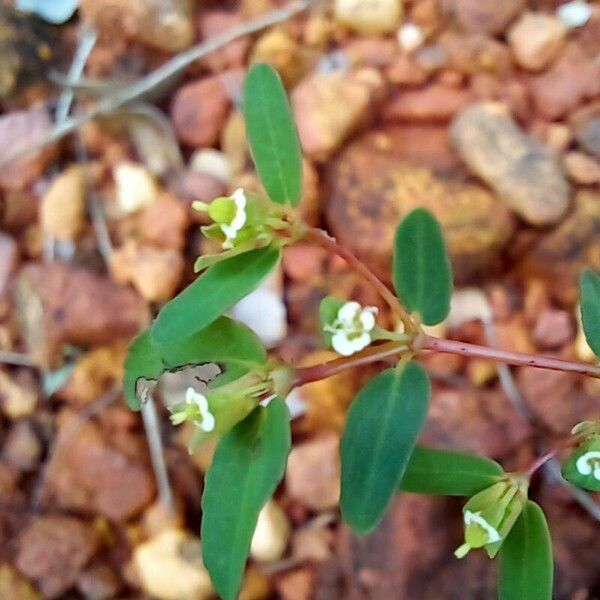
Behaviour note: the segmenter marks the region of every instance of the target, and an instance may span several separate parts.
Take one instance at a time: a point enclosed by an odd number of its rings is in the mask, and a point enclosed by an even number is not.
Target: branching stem
[[[403,323],[407,332],[414,332],[416,327],[410,315],[396,297],[382,281],[362,262],[347,248],[328,235],[325,231],[315,228],[310,228],[306,233],[305,238],[317,244],[343,259],[347,264],[374,287],[389,306],[394,313]]]

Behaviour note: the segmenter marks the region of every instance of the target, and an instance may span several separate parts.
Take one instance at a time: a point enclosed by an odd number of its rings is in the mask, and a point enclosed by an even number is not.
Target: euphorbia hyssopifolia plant
[[[135,411],[149,397],[162,374],[185,368],[204,368],[210,375],[190,386],[178,405],[170,406],[172,423],[193,422],[192,448],[214,436],[221,436],[203,488],[201,534],[204,559],[218,593],[227,600],[237,596],[258,514],[275,490],[284,473],[291,442],[289,416],[284,400],[292,388],[373,362],[396,362],[364,385],[351,405],[341,443],[342,486],[340,502],[343,519],[357,532],[364,535],[379,523],[393,495],[401,489],[415,493],[471,497],[463,507],[465,541],[454,553],[460,558],[473,549],[483,548],[491,558],[499,556],[499,598],[545,600],[552,596],[553,564],[549,532],[542,509],[528,497],[528,482],[537,469],[560,449],[575,448],[563,467],[564,478],[582,488],[600,492],[600,425],[592,421],[576,425],[572,438],[522,472],[506,473],[497,462],[478,456],[415,446],[427,417],[431,389],[427,372],[413,359],[426,350],[489,358],[511,364],[565,370],[600,378],[599,366],[508,352],[425,335],[420,324],[434,325],[445,319],[449,311],[453,277],[440,227],[429,211],[418,209],[407,215],[397,228],[392,276],[395,295],[354,256],[323,231],[304,224],[296,209],[302,187],[301,149],[288,100],[277,73],[267,65],[257,64],[250,69],[245,84],[244,111],[251,154],[268,198],[243,189],[195,208],[208,214],[214,224],[203,228],[205,235],[221,244],[223,252],[198,258],[196,270],[205,272],[161,310],[151,327],[131,342],[123,381],[127,399]],[[320,313],[324,341],[341,357],[312,367],[300,368],[271,359],[253,331],[224,314],[253,289],[279,264],[283,247],[301,241],[311,241],[338,255],[375,287],[398,319],[394,332],[377,325],[377,310],[350,299],[324,298]],[[581,277],[581,307],[584,330],[591,348],[600,356],[600,277],[588,271]]]

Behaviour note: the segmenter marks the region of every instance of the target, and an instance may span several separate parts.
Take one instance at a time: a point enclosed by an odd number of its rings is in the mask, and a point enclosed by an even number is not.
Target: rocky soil
[[[309,222],[326,228],[388,282],[394,229],[404,214],[422,205],[439,217],[447,239],[459,289],[455,309],[439,332],[457,340],[485,343],[493,337],[502,348],[594,361],[582,337],[577,315],[577,278],[585,266],[600,271],[600,3],[547,0],[341,0],[320,4],[281,25],[239,39],[201,59],[132,106],[80,127],[77,133],[0,168],[0,600],[59,598],[201,600],[213,594],[199,546],[200,495],[212,448],[187,456],[188,429],[173,430],[159,402],[159,419],[177,514],[167,514],[160,503],[141,418],[126,408],[119,389],[127,343],[167,301],[192,280],[193,259],[206,249],[190,202],[211,199],[241,186],[256,189],[240,109],[241,85],[248,63],[265,60],[278,68],[290,93],[305,155],[305,190],[300,210]],[[460,501],[404,495],[397,497],[382,526],[361,540],[340,523],[337,503],[339,482],[338,445],[345,412],[358,386],[375,372],[368,369],[306,386],[292,397],[294,445],[284,482],[261,515],[241,599],[494,599],[495,569],[482,555],[456,561],[451,552],[460,542]],[[70,68],[84,24],[99,31],[75,94],[74,113],[153,70],[184,49],[283,4],[275,0],[81,0],[79,13],[65,25],[51,26],[14,12],[10,0],[0,5],[0,131],[1,155],[19,143],[34,145],[51,131],[61,90],[55,83]],[[503,386],[493,363],[432,354],[422,360],[434,379],[433,408],[422,440],[429,445],[477,452],[498,459],[507,469],[520,468],[579,421],[600,416],[600,384],[568,374],[513,368],[516,389]],[[382,323],[392,320],[377,296],[341,262],[306,244],[287,249],[281,271],[235,312],[256,328],[276,354],[302,364],[321,359],[317,314],[320,299],[329,292],[379,306]],[[597,522],[548,471],[538,476],[531,492],[548,513],[555,551],[557,600],[600,598],[600,541]]]

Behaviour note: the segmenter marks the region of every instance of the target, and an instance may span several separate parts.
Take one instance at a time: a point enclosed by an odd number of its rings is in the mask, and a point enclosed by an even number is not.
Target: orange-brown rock
[[[600,194],[594,191],[581,191],[576,194],[574,209],[557,227],[545,235],[524,253],[521,263],[521,270],[526,277],[533,275],[546,278],[554,296],[572,307],[578,300],[578,279],[581,272],[588,267],[600,273]]]
[[[214,76],[188,83],[180,88],[174,96],[171,107],[171,118],[177,137],[183,144],[195,148],[211,146],[215,144],[228,115],[231,103],[221,77]]]
[[[59,450],[54,453],[47,468],[46,483],[43,492],[43,501],[68,510],[92,510],[112,520],[125,521],[138,514],[152,501],[155,493],[155,483],[143,454],[145,446],[143,438],[126,431],[113,432],[109,435],[93,422],[81,423],[77,417],[69,413],[61,413],[59,421],[59,428],[56,445]],[[76,435],[72,435],[75,427]]]
[[[583,101],[594,98],[600,94],[600,64],[586,53],[576,42],[571,42],[565,49],[562,55],[554,64],[550,70],[534,78],[531,83],[531,92],[536,110],[547,119],[556,120],[578,107]]]
[[[23,334],[29,353],[38,364],[48,366],[59,364],[61,360],[60,348],[64,344],[89,346],[112,342],[119,339],[128,339],[137,333],[147,324],[149,317],[147,306],[140,296],[130,289],[89,271],[55,261],[46,265],[30,264],[23,267],[18,276],[15,287],[15,297]]]
[[[192,2],[188,0],[131,0],[124,2],[117,0],[83,0],[80,8],[83,18],[97,29],[108,39],[125,37],[132,37],[161,50],[172,52],[182,50],[192,43],[195,31],[192,15]]]
[[[0,118],[0,137],[3,147],[8,151],[22,148],[27,149],[34,146],[45,139],[51,130],[52,122],[47,109],[43,106],[36,106],[29,109],[5,113]],[[55,147],[50,146],[34,152],[0,167],[0,187],[15,190],[21,190],[27,187],[40,177],[49,162],[55,154]]]
[[[434,83],[419,90],[409,90],[401,91],[386,104],[384,112],[384,118],[391,121],[420,122],[444,122],[449,120],[470,102],[470,95],[467,90],[438,83]]]
[[[555,156],[539,141],[523,132],[502,105],[491,103],[480,103],[468,107],[453,120],[451,134],[454,147],[473,173],[490,185],[507,205],[532,225],[546,225],[556,223],[566,212],[569,202],[569,186]]]
[[[45,515],[34,518],[22,532],[18,540],[18,552],[16,556],[16,565],[26,576],[35,581],[46,599],[60,598],[75,582],[80,570],[84,567],[96,551],[99,541],[97,535],[90,525],[77,518],[59,515]]]
[[[182,277],[184,268],[184,260],[179,251],[168,248],[161,248],[136,242],[132,240],[113,252],[110,261],[110,271],[115,281],[124,284],[131,283],[141,296],[150,302],[165,302],[173,297]]]
[[[292,95],[292,103],[303,149],[308,157],[322,162],[330,157],[346,139],[370,119],[374,103],[381,95],[383,88],[383,81],[378,72],[372,69],[365,69],[352,73],[344,73],[316,74],[302,81],[295,89]]]
[[[344,244],[348,246],[369,264],[382,277],[389,278],[395,230],[402,217],[416,207],[425,207],[432,211],[440,221],[445,233],[457,280],[463,282],[491,268],[511,235],[513,228],[513,222],[509,212],[494,196],[481,186],[438,177],[429,169],[402,162],[395,150],[396,138],[391,130],[383,133],[368,133],[346,148],[328,168],[329,200],[326,211],[330,231]],[[414,148],[419,144],[415,139]],[[399,145],[403,144],[401,135]]]
[[[501,34],[510,23],[521,11],[525,5],[525,0],[504,0],[500,2],[493,0],[443,0],[443,4],[448,12],[454,16],[461,27],[468,31],[481,32],[493,35]]]

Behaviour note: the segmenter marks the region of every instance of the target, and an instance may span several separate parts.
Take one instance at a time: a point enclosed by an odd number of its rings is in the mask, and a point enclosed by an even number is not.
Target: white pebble
[[[590,18],[592,13],[592,8],[588,3],[583,0],[574,0],[558,7],[556,14],[563,24],[570,28],[575,28],[580,27],[586,24]]]
[[[422,28],[413,23],[408,22],[403,25],[400,28],[397,35],[399,44],[405,51],[410,53],[423,44],[425,38]]]
[[[217,150],[208,148],[195,151],[190,160],[190,167],[193,171],[210,175],[228,184],[232,181],[232,170],[230,160],[224,153]]]
[[[128,162],[124,162],[115,166],[113,170],[113,175],[116,186],[116,193],[118,206],[124,214],[135,212],[150,205],[156,200],[158,193],[157,185],[154,179],[148,170],[143,166],[139,164]]]

